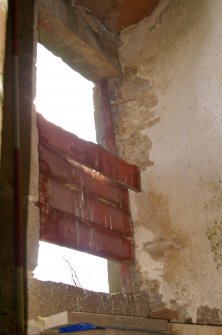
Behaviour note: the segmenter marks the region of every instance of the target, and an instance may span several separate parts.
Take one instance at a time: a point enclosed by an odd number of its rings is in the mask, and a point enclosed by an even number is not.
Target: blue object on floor
[[[78,323],[80,324],[75,324],[67,326],[61,327],[59,329],[59,333],[63,333],[76,332],[90,330],[96,329],[100,328],[92,324],[88,323]]]

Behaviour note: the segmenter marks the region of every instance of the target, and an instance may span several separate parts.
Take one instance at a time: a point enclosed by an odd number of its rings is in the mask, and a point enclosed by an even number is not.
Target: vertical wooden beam
[[[96,130],[97,134],[97,142],[101,145],[107,150],[113,154],[116,154],[116,148],[114,130],[110,100],[110,98],[107,79],[100,79],[96,84],[94,90],[95,117]],[[126,292],[130,292],[132,288],[131,279],[131,269],[130,265],[113,262],[115,261],[108,260],[108,270],[109,284],[111,292],[116,292],[120,290]]]
[[[97,132],[97,142],[101,145],[112,154],[116,154],[116,149],[114,131],[110,101],[107,79],[100,79],[96,84],[94,90],[95,115],[95,120]]]

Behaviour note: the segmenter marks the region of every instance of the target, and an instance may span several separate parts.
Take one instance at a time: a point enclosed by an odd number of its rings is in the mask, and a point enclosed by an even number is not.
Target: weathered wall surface
[[[138,276],[135,288],[146,291],[150,296],[152,316],[168,317],[173,320],[218,324],[222,324],[222,284],[221,280],[222,266],[222,178],[221,174],[222,158],[221,152],[222,142],[221,130],[222,124],[222,74],[221,69],[222,53],[221,49],[222,31],[222,2],[218,0],[163,0],[151,17],[144,20],[137,25],[127,29],[121,34],[122,44],[120,51],[121,63],[125,74],[123,80],[112,80],[113,108],[117,143],[119,155],[142,167],[142,194],[131,193],[131,204],[135,233],[136,257]]]
[[[60,283],[44,282],[32,279],[28,282],[29,304],[29,334],[39,334],[39,331],[43,325],[42,322],[42,317],[44,317],[66,311],[87,312],[94,313],[119,315],[140,316],[146,317],[148,310],[148,297],[144,295],[111,294],[99,293],[88,291],[81,288],[71,286]]]

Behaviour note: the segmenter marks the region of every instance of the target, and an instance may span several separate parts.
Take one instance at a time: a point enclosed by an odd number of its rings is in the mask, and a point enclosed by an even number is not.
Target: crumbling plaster
[[[124,77],[110,81],[118,153],[124,158],[141,166],[142,194],[131,194],[131,207],[135,231],[137,281],[134,288],[147,293],[147,297],[139,294],[137,304],[134,296],[117,295],[112,297],[103,295],[86,294],[81,290],[54,283],[42,283],[32,278],[32,272],[37,262],[37,257],[39,226],[38,208],[34,205],[38,197],[37,140],[35,110],[32,104],[35,93],[35,62],[36,26],[33,1],[27,2],[20,0],[23,10],[20,19],[20,76],[22,144],[24,220],[27,243],[27,265],[28,285],[25,293],[28,297],[27,315],[35,322],[41,312],[43,316],[53,311],[50,306],[54,307],[56,312],[65,307],[60,302],[69,298],[69,292],[73,297],[69,308],[79,310],[77,305],[78,295],[84,302],[79,309],[94,311],[95,306],[107,312],[145,316],[150,309],[153,316],[161,316],[182,321],[190,321],[204,323],[221,323],[222,300],[221,295],[221,188],[220,124],[221,78],[220,70],[221,58],[220,41],[222,32],[221,11],[222,4],[220,0],[163,0],[151,17],[121,33],[122,44],[120,55]],[[12,66],[9,58],[6,63],[6,86],[3,147],[5,162],[1,167],[3,177],[1,215],[2,221],[7,223],[2,230],[1,235],[2,247],[1,262],[4,266],[1,270],[1,326],[5,332],[14,328],[15,313],[13,256],[12,185],[11,156],[12,148],[10,80]],[[122,302],[126,312],[119,309]]]
[[[221,172],[222,160],[221,151],[222,139],[221,134],[222,118],[221,114],[222,76],[221,72],[222,4],[221,0],[163,0],[153,14],[139,23],[124,30],[121,34],[120,60],[125,77],[110,81],[117,148],[121,156],[141,166],[142,192],[137,194],[132,192],[130,197],[135,236],[135,248],[139,289],[150,293],[150,302],[155,316],[165,315],[174,320],[212,323],[222,323],[222,286],[221,281],[222,245],[221,241],[222,181]],[[205,317],[199,316],[205,307]],[[216,315],[212,312],[216,308]]]

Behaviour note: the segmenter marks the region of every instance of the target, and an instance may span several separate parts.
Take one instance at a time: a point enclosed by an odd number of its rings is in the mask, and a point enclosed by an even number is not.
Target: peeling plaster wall
[[[111,81],[112,91],[112,102],[118,152],[125,159],[141,166],[142,192],[138,194],[131,192],[131,207],[135,232],[137,278],[135,284],[135,288],[146,292],[150,295],[151,316],[168,317],[172,320],[217,324],[222,324],[222,284],[221,280],[222,264],[222,177],[221,173],[222,159],[221,151],[222,143],[222,116],[221,112],[222,102],[222,71],[221,67],[222,55],[222,0],[163,0],[153,14],[136,25],[124,30],[121,35],[122,45],[120,49],[120,58],[125,78]]]

